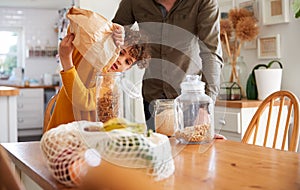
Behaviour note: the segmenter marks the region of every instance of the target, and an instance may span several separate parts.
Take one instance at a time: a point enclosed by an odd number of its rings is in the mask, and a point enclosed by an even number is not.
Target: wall
[[[102,15],[109,20],[113,20],[112,19],[118,7],[120,0],[108,0],[110,1],[104,0],[88,0],[90,1],[82,0],[78,0],[79,6],[80,8],[87,9],[94,11]]]
[[[286,23],[271,25],[264,26],[260,20],[260,31],[259,36],[265,36],[269,35],[280,34],[280,42],[281,56],[280,60],[283,64],[282,89],[289,90],[293,92],[300,98],[300,89],[299,85],[300,77],[300,62],[298,57],[299,55],[299,51],[300,37],[299,33],[300,29],[300,19],[295,19],[293,15],[294,15],[290,7],[290,19],[289,23]],[[253,68],[255,64],[263,63],[267,63],[271,59],[263,60],[257,58],[257,49],[253,50],[246,50],[242,51],[242,55],[244,55],[245,61],[247,64],[249,70]],[[258,6],[261,7],[261,2],[260,0]],[[260,8],[260,16],[262,12]]]
[[[300,35],[299,36],[300,26],[300,19],[295,19],[292,10],[291,6],[289,6],[289,12],[290,18],[288,23],[277,24],[271,25],[262,25],[262,0],[257,0],[258,10],[258,14],[260,30],[258,37],[271,35],[280,34],[280,42],[281,56],[280,60],[282,63],[284,68],[283,70],[282,83],[281,88],[284,90],[289,90],[293,92],[300,98],[300,89],[299,85],[300,77],[300,62],[298,57],[299,53]],[[240,54],[244,56],[244,60],[247,65],[248,74],[255,65],[262,63],[267,64],[271,59],[257,59],[257,48],[248,50],[243,49]],[[226,11],[234,5],[240,2],[242,2],[245,0],[218,0],[222,10]],[[288,5],[291,5],[292,0],[290,0]]]
[[[5,18],[0,20],[0,28],[5,28],[14,27],[22,29],[23,41],[24,46],[22,63],[25,67],[25,77],[31,78],[40,79],[43,73],[55,73],[57,66],[55,57],[49,58],[50,57],[28,58],[26,57],[26,53],[29,47],[39,45],[42,47],[49,46],[57,47],[57,34],[54,29],[55,29],[55,25],[58,18],[58,11],[50,9],[38,9],[16,8],[8,8],[0,7],[0,18]]]

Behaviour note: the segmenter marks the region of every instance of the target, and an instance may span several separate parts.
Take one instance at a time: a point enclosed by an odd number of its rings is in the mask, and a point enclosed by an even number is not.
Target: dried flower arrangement
[[[258,35],[259,29],[257,25],[257,21],[252,12],[251,12],[244,8],[239,9],[235,8],[229,11],[228,18],[220,20],[220,37],[226,53],[230,62],[232,67],[231,72],[230,78],[230,82],[237,82],[240,86],[239,76],[238,76],[236,67],[237,59],[240,54],[240,52],[243,42],[253,40]]]

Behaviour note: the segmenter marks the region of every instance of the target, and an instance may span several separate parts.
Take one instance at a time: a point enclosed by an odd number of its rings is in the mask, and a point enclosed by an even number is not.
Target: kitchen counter
[[[4,86],[18,88],[36,88],[53,89],[57,89],[61,86],[55,85],[51,85],[35,84],[37,83],[27,85],[21,84],[20,83],[20,82],[5,80],[0,80],[0,86]]]
[[[1,126],[0,142],[13,142],[18,141],[39,140],[41,137],[43,125],[43,120],[44,110],[50,98],[59,90],[60,86],[46,85],[42,85],[26,86],[19,84],[16,82],[7,80],[3,82],[5,80],[0,80],[0,95],[1,100],[0,105],[0,121],[3,122]],[[5,86],[1,86],[4,82]],[[9,98],[5,97],[9,95]]]
[[[218,106],[228,107],[233,108],[245,108],[258,107],[261,103],[263,101],[259,100],[249,100],[245,98],[244,98],[240,100],[217,100],[215,105]]]
[[[19,95],[19,89],[14,87],[2,86],[0,86],[0,96],[15,96]]]

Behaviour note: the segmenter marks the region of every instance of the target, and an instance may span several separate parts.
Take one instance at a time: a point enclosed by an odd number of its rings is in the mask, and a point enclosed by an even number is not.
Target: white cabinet
[[[241,141],[247,128],[258,107],[262,101],[254,100],[242,100],[238,101],[217,101],[215,109],[215,132],[224,135],[227,139],[237,141]],[[274,106],[272,116],[270,123],[269,134],[271,137],[275,134],[275,130],[277,119],[277,114],[279,110],[279,106]],[[261,117],[260,121],[260,125],[266,126],[267,122],[268,114],[268,108],[266,108]],[[258,134],[263,134],[257,136],[257,140],[258,144],[262,144],[264,137],[265,129],[261,128],[258,130]],[[278,132],[278,141],[281,142],[283,138],[283,131]],[[286,117],[282,117],[280,125],[285,125]],[[287,107],[285,106],[282,111],[283,116],[287,114]],[[272,146],[271,141],[267,141],[267,146],[270,147]],[[275,147],[280,148],[279,144]]]
[[[20,89],[20,93],[17,99],[17,108],[18,120],[17,118],[18,126],[18,136],[20,137],[35,136],[40,136],[42,133],[43,122],[44,112],[44,89],[42,88],[23,88],[25,89]]]
[[[0,128],[1,132],[0,133],[0,143],[7,142],[17,142],[17,96],[19,93],[19,89],[15,88],[0,86],[0,123],[1,121]]]
[[[215,129],[216,133],[218,133],[224,135],[227,139],[237,141],[241,141],[242,138],[247,128],[261,101],[253,100],[228,101],[218,100],[216,103],[214,119]]]

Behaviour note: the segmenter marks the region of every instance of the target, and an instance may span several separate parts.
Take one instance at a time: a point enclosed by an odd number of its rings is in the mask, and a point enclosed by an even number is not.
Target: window
[[[21,61],[22,57],[21,38],[21,30],[15,29],[1,29],[0,27],[0,79],[6,79],[11,75],[14,68],[18,67],[22,67]]]

